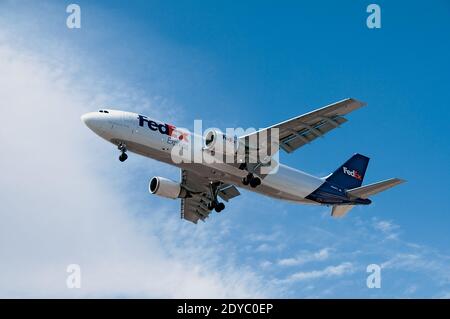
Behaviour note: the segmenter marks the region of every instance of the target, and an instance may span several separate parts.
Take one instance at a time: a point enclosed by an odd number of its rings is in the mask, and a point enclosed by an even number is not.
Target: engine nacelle
[[[228,136],[219,130],[211,129],[205,133],[205,139],[204,148],[209,151],[221,154],[232,155],[236,154],[241,146],[239,139],[235,136]]]
[[[186,191],[181,187],[180,183],[175,182],[166,178],[156,176],[151,179],[149,183],[149,192],[156,195],[172,199],[186,197]]]

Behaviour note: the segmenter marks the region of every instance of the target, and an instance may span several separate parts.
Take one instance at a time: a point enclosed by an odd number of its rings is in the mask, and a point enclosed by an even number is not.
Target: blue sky
[[[287,204],[246,192],[234,200],[221,215],[213,214],[206,224],[194,226],[176,219],[180,203],[151,197],[147,192],[148,179],[155,174],[178,179],[178,170],[135,156],[121,166],[114,148],[88,134],[80,124],[73,128],[104,155],[101,161],[91,154],[84,164],[110,191],[119,193],[125,219],[152,228],[139,227],[139,232],[156,238],[155,245],[173,258],[183,256],[180,251],[194,249],[199,238],[212,241],[199,245],[214,262],[206,267],[217,269],[220,279],[229,280],[228,273],[244,269],[253,282],[246,291],[255,291],[255,287],[265,287],[268,296],[285,297],[450,297],[449,209],[446,200],[449,196],[448,102],[450,98],[450,45],[448,41],[450,5],[447,1],[435,1],[431,4],[415,1],[378,1],[382,11],[382,29],[370,30],[365,25],[367,1],[255,2],[236,4],[225,1],[77,1],[82,11],[82,29],[70,30],[65,27],[67,3],[52,1],[39,3],[2,1],[0,5],[3,44],[39,58],[39,63],[52,71],[57,63],[59,72],[70,75],[70,88],[87,96],[95,96],[91,103],[98,101],[122,109],[141,112],[192,129],[194,119],[202,119],[205,127],[264,127],[344,98],[353,97],[366,102],[368,106],[350,115],[349,122],[341,128],[290,155],[282,154],[282,162],[313,174],[326,175],[357,151],[372,158],[364,181],[368,183],[391,177],[405,178],[407,183],[375,197],[373,205],[354,209],[344,220],[333,220],[328,215],[328,208]],[[365,267],[372,263],[383,265],[381,289],[367,289]],[[124,290],[115,290],[114,295],[139,295],[139,291]],[[108,295],[107,288],[88,292],[94,295]],[[73,109],[71,114],[82,114],[87,108]],[[95,203],[99,210],[105,209],[100,200]],[[204,257],[196,250],[191,256]],[[167,291],[162,296],[176,296]],[[159,296],[156,288],[151,296]],[[198,280],[204,279],[200,270]]]

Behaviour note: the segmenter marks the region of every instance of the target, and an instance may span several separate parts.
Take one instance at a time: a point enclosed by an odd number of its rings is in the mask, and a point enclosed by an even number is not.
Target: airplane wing
[[[319,137],[336,128],[347,121],[344,116],[366,104],[351,98],[348,98],[294,118],[277,124],[256,132],[240,137],[240,139],[250,138],[245,144],[257,149],[257,145],[248,145],[257,140],[248,137],[257,134],[259,141],[260,146],[269,139],[270,128],[279,128],[279,147],[288,153],[292,152],[306,144],[307,144]]]
[[[197,223],[199,219],[203,221],[208,217],[211,212],[208,208],[208,204],[212,200],[211,191],[211,183],[208,178],[196,173],[195,172],[183,169],[181,172],[181,183],[186,190],[191,194],[191,197],[183,198],[181,200],[181,218],[183,218],[194,223]],[[214,182],[217,186],[217,195],[227,202],[233,198],[240,195],[239,190],[233,185],[225,184],[219,181]]]

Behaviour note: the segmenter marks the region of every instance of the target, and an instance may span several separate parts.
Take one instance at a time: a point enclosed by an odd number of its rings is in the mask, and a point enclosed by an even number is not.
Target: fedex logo
[[[348,170],[348,168],[344,166],[343,168],[343,172],[348,175],[353,177],[359,180],[362,180],[362,177],[357,170]]]
[[[138,115],[139,125],[139,126],[143,127],[145,122],[149,129],[153,131],[157,131],[158,130],[161,134],[171,136],[175,128],[175,126],[167,124],[160,123],[160,124],[152,120],[149,120],[146,116],[140,115]]]
[[[149,120],[146,116],[140,115],[138,115],[139,125],[139,126],[144,127],[144,122],[150,130],[154,131],[158,131],[162,134],[164,135],[168,135],[170,137],[176,137],[175,131],[179,134],[178,138],[180,141],[183,140],[187,141],[187,139],[188,133],[181,132],[177,132],[175,126],[169,124],[163,123],[158,123],[152,120]]]

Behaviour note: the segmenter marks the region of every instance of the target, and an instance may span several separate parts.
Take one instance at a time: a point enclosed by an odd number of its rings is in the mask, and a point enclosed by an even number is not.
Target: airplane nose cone
[[[95,116],[91,113],[85,113],[87,114],[83,114],[81,117],[82,123],[83,121],[85,125],[91,129],[95,126]]]
[[[81,116],[81,119],[88,128],[97,133],[101,133],[103,129],[104,123],[104,119],[99,116],[100,115],[94,112],[90,112],[92,113],[87,113]]]

